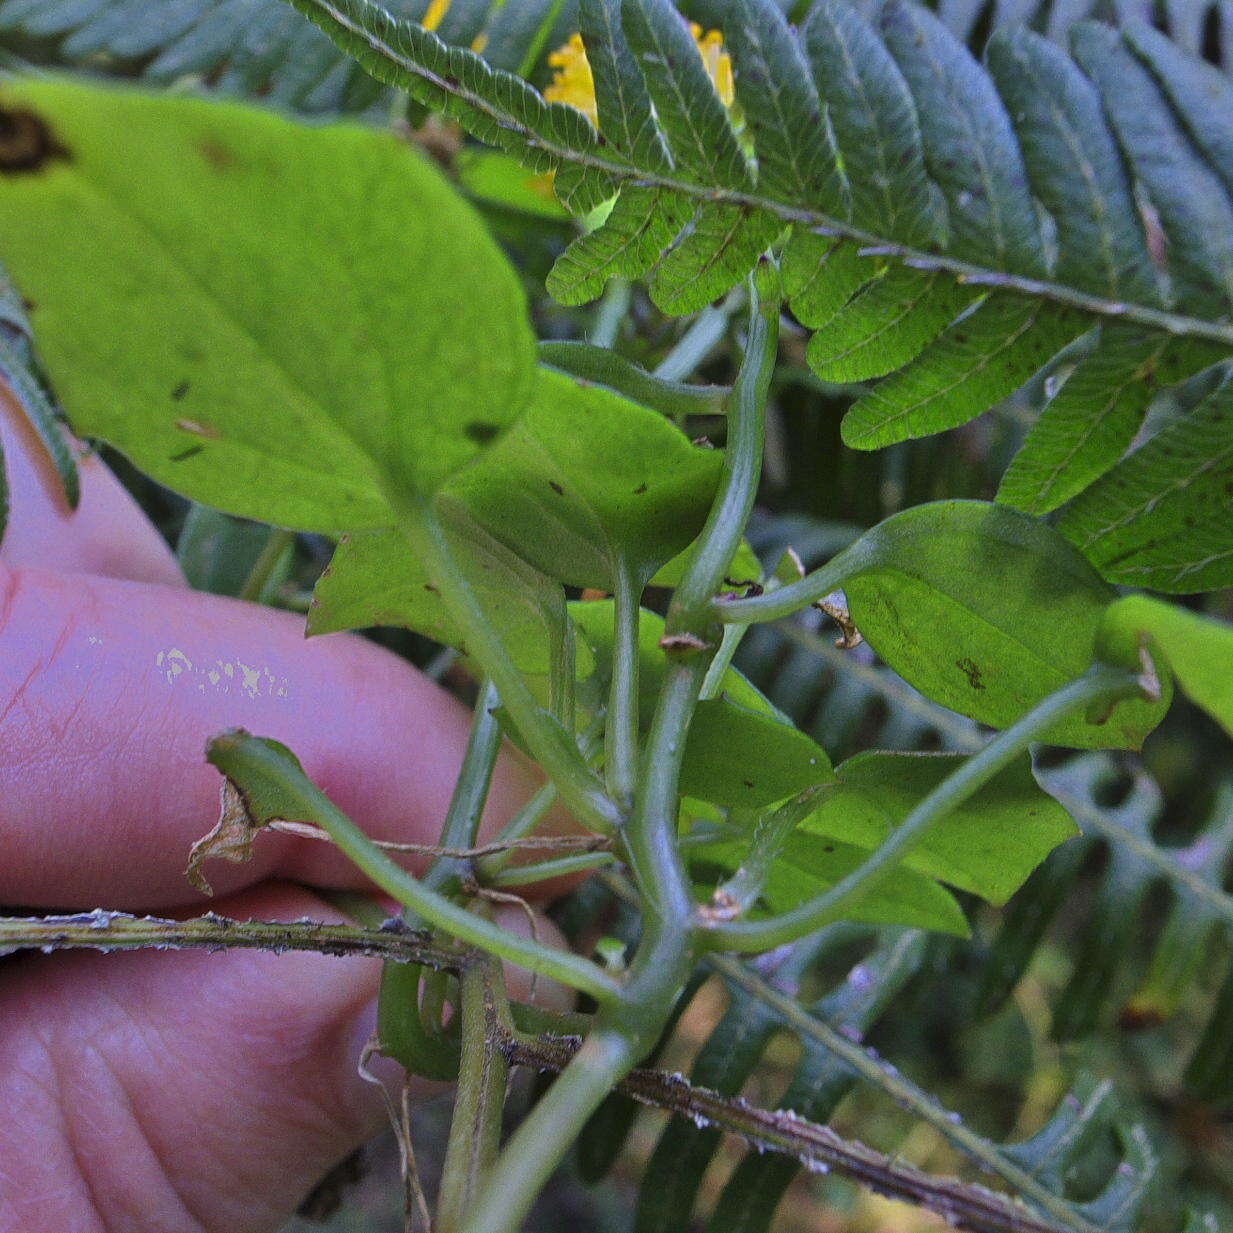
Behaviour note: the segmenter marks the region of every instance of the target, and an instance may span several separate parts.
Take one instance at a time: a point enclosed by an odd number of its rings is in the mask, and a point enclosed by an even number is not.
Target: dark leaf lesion
[[[41,170],[51,161],[71,161],[70,151],[60,141],[47,121],[33,111],[23,108],[7,108],[0,105],[0,172],[8,174],[32,173]]]

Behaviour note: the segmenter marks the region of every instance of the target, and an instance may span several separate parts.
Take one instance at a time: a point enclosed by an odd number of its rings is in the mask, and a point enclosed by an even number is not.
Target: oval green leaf
[[[529,394],[535,370],[534,343],[518,278],[476,216],[428,161],[391,134],[351,124],[312,128],[255,107],[24,78],[0,89],[0,115],[41,135],[41,158],[0,175],[0,257],[28,302],[41,356],[76,431],[109,441],[159,481],[206,504],[280,525],[328,533],[392,523],[383,488],[419,494],[433,490],[516,418]]]
[[[1087,671],[1094,661],[1098,631],[1114,591],[1078,551],[1045,523],[1013,510],[980,501],[946,501],[915,507],[878,524],[851,548],[855,572],[843,583],[854,623],[886,663],[926,696],[964,715],[999,728],[1009,726],[1047,696]],[[1049,743],[1084,748],[1137,748],[1163,716],[1168,704],[1168,685],[1160,702],[1123,701],[1107,716],[1078,716],[1055,727],[1042,738]]]

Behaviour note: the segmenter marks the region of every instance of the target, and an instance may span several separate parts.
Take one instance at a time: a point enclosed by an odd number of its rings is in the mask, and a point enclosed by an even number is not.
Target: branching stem
[[[603,833],[610,833],[621,823],[621,812],[581,756],[574,737],[543,709],[530,691],[456,561],[444,528],[432,506],[398,491],[389,495],[402,517],[401,526],[414,552],[426,563],[447,609],[466,633],[467,651],[494,683],[502,701],[532,753],[580,821]]]
[[[480,949],[586,993],[602,1004],[619,998],[623,987],[595,964],[578,955],[554,949],[512,933],[470,911],[426,886],[385,854],[302,773],[289,768],[287,760],[262,740],[239,733],[215,739],[215,748],[222,739],[232,741],[229,751],[232,766],[242,767],[246,777],[275,786],[281,798],[300,816],[324,828],[345,856],[382,889],[433,926]]]
[[[1009,728],[1000,733],[928,794],[862,865],[819,896],[790,911],[760,920],[723,922],[703,918],[703,943],[715,950],[762,951],[793,941],[850,912],[851,908],[897,868],[907,856],[921,844],[935,824],[944,819],[1060,721],[1091,707],[1138,695],[1142,688],[1137,676],[1125,670],[1099,666],[1050,695]]]

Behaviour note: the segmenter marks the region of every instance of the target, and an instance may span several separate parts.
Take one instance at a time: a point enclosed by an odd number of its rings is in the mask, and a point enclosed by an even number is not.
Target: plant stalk
[[[402,516],[402,528],[412,549],[426,564],[444,603],[461,628],[466,631],[467,651],[494,683],[502,701],[538,763],[558,787],[560,794],[581,822],[603,833],[612,833],[621,821],[621,812],[580,754],[574,736],[541,707],[530,691],[455,560],[443,526],[430,504],[399,491],[390,493],[391,502]]]
[[[462,1217],[498,1152],[509,1067],[491,1028],[495,1026],[512,1035],[513,1028],[499,970],[491,961],[479,961],[470,966],[461,976],[462,1045],[457,1088],[437,1207],[438,1233],[460,1233]]]
[[[611,680],[605,730],[605,774],[609,793],[623,811],[629,811],[633,803],[638,774],[639,718],[638,714],[640,649],[639,640],[641,589],[632,571],[623,560],[613,566],[613,596],[614,630]]]

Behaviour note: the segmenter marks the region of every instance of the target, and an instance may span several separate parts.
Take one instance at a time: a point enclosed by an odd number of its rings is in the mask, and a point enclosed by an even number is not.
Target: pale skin
[[[325,844],[275,834],[261,837],[251,864],[209,867],[217,898],[207,902],[183,880],[186,852],[217,814],[218,776],[203,760],[204,743],[215,731],[238,725],[289,744],[314,780],[375,838],[430,843],[437,837],[467,736],[468,710],[402,661],[354,635],[305,640],[302,618],[189,591],[162,539],[101,462],[83,459],[81,507],[72,514],[61,499],[48,459],[20,411],[3,391],[0,419],[11,489],[11,524],[0,548],[0,903],[6,913],[103,907],[173,914],[212,910],[244,919],[341,919],[311,888],[364,885]],[[258,1233],[277,1229],[326,1170],[382,1127],[380,1098],[355,1073],[360,1048],[371,1027],[379,963],[302,955],[148,953],[118,955],[56,954],[0,959],[0,1233],[53,1229],[74,1233]],[[484,831],[500,826],[539,784],[534,772],[511,755],[498,765]],[[526,982],[513,972],[511,992],[526,996]],[[526,929],[516,908],[506,923]]]

